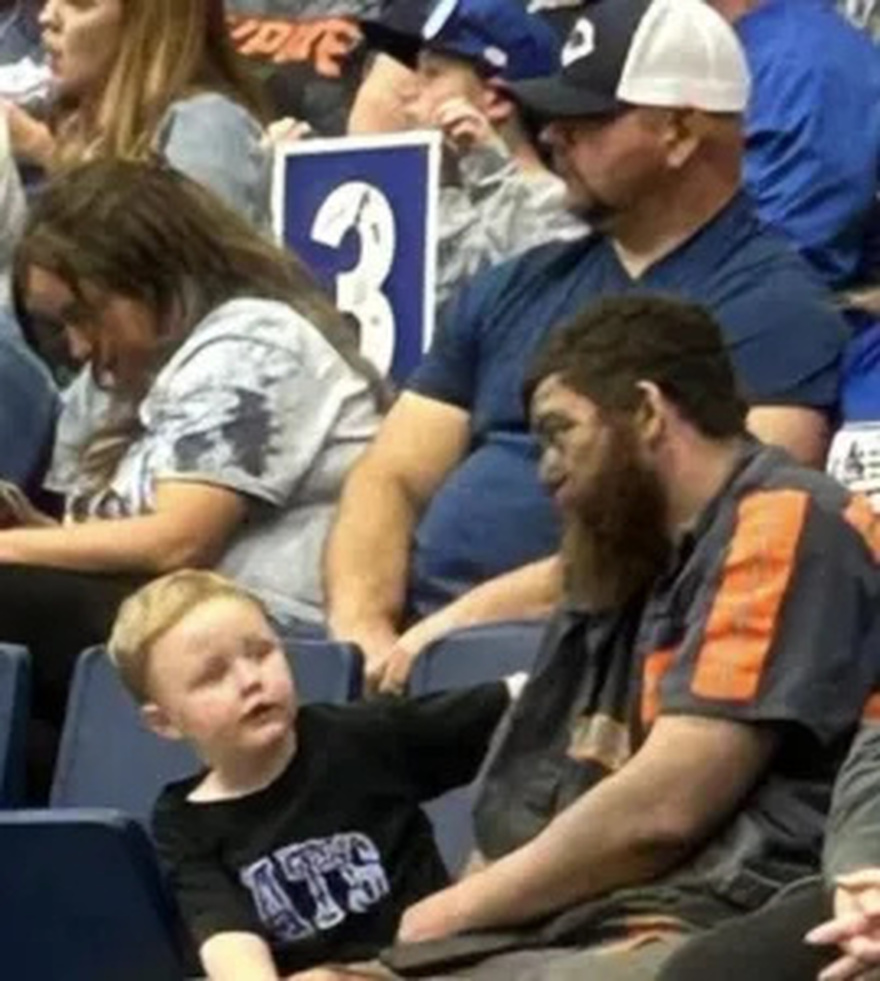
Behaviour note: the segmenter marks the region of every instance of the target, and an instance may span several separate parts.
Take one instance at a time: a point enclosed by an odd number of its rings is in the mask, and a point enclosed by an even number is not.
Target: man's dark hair
[[[723,439],[743,434],[748,407],[738,391],[734,373],[719,326],[701,306],[658,295],[644,295],[603,300],[589,307],[568,324],[550,334],[538,353],[523,386],[527,409],[540,382],[556,374],[567,387],[593,401],[603,411],[629,414],[637,409],[643,398],[638,382],[652,381],[687,420],[707,437]]]

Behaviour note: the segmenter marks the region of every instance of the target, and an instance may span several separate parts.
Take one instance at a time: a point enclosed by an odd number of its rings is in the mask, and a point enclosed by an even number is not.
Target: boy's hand
[[[435,116],[435,123],[443,132],[447,142],[457,154],[463,154],[479,147],[486,147],[503,144],[488,118],[468,100],[459,97],[447,100],[438,107]]]
[[[834,918],[811,931],[805,940],[812,944],[837,944],[844,954],[820,974],[819,981],[852,981],[880,964],[880,868],[871,868],[837,878],[836,886]]]

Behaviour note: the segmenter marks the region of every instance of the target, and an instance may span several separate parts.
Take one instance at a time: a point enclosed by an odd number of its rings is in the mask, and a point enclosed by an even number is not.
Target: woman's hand
[[[46,169],[50,166],[55,150],[55,140],[48,126],[32,116],[28,112],[11,102],[3,102],[2,107],[6,114],[12,151],[15,158],[24,163],[33,164]]]
[[[29,528],[57,526],[58,522],[35,507],[16,485],[5,481],[0,481],[0,529],[28,527]]]

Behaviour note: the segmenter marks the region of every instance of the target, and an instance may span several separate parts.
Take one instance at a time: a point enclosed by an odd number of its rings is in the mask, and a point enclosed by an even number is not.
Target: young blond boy
[[[260,602],[228,580],[206,571],[181,571],[155,581],[132,596],[121,609],[109,643],[110,655],[151,728],[163,737],[189,740],[207,769],[165,788],[156,805],[153,822],[156,842],[210,981],[278,981],[319,963],[367,960],[394,938],[401,913],[413,902],[447,884],[447,876],[420,803],[473,778],[510,696],[504,682],[412,701],[379,701],[348,706],[299,706],[287,658]]]

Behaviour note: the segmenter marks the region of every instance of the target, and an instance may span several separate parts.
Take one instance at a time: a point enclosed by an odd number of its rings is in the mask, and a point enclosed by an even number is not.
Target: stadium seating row
[[[101,648],[85,652],[80,658],[72,688],[64,734],[48,810],[14,809],[22,801],[24,744],[27,719],[29,659],[25,650],[0,645],[0,809],[0,864],[4,870],[4,886],[0,893],[0,941],[9,975],[41,981],[119,981],[183,981],[189,959],[174,905],[162,877],[145,824],[161,786],[195,770],[199,764],[185,746],[159,739],[142,725],[137,711]],[[462,631],[437,643],[422,656],[412,677],[411,692],[416,695],[478,683],[529,670],[538,648],[542,625],[533,621]],[[360,656],[352,645],[297,640],[294,661],[301,701],[344,703],[357,696],[362,684]],[[471,848],[470,809],[476,786],[453,791],[429,807],[442,853],[451,870],[459,869]]]

